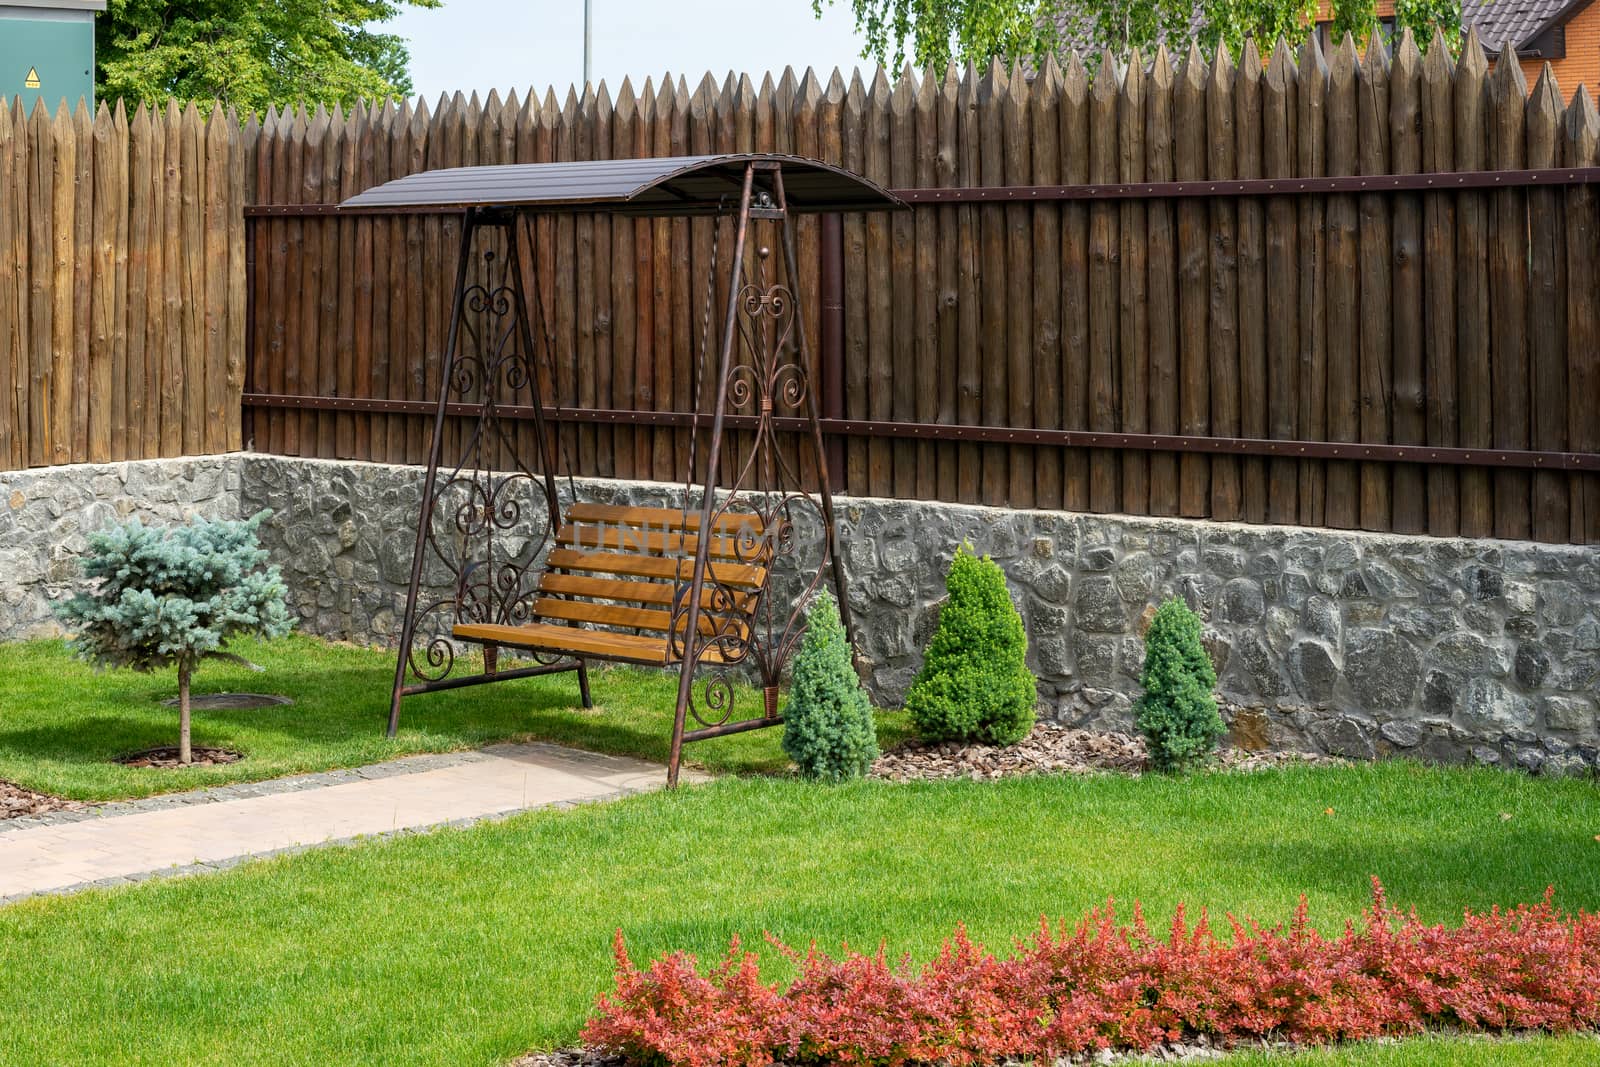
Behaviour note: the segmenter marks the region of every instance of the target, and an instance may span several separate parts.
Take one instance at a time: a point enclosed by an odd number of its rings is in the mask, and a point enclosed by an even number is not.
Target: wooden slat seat
[[[457,639],[564,655],[662,666],[675,661],[667,635],[673,624],[672,607],[683,584],[692,578],[694,557],[701,540],[699,513],[663,508],[647,508],[579,502],[570,507],[549,554],[530,608],[530,621],[525,625],[459,624],[452,631]],[[728,634],[747,639],[754,612],[769,575],[769,561],[751,546],[766,534],[760,517],[746,512],[716,516],[709,537],[707,585],[701,591],[698,630],[704,636]],[[722,650],[712,647],[702,657],[705,662],[723,662]],[[755,559],[740,559],[739,544]]]
[[[669,644],[665,635],[646,636],[616,632],[589,630],[577,627],[533,623],[520,626],[488,624],[459,624],[452,633],[458,639],[560,654],[664,667],[671,662]],[[707,663],[721,663],[722,657],[716,647],[706,649],[701,661]]]

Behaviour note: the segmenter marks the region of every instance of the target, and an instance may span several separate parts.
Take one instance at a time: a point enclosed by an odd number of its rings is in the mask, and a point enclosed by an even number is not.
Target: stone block
[[[1350,634],[1346,644],[1344,661],[1346,678],[1361,707],[1369,710],[1396,711],[1405,709],[1410,705],[1421,677],[1421,657],[1415,647],[1402,636],[1384,629],[1361,629]]]
[[[1223,585],[1220,598],[1213,616],[1219,622],[1246,624],[1258,623],[1262,618],[1265,610],[1265,596],[1260,582],[1250,578],[1234,578]]]
[[[1508,649],[1497,643],[1492,643],[1482,635],[1468,631],[1456,631],[1440,638],[1434,645],[1429,654],[1430,663],[1442,669],[1464,675],[1487,675],[1503,678],[1511,667],[1511,656]]]
[[[1313,705],[1325,705],[1333,700],[1342,673],[1333,650],[1321,641],[1308,639],[1296,643],[1289,652],[1289,673],[1298,694]]]
[[[1127,612],[1114,579],[1107,575],[1091,575],[1079,579],[1074,602],[1075,617],[1078,628],[1091,633],[1121,633],[1128,629]]]
[[[1495,738],[1512,731],[1530,729],[1535,721],[1533,705],[1529,699],[1514,692],[1495,679],[1484,677],[1469,678],[1456,703],[1455,722],[1473,736]]]
[[[1540,699],[1546,725],[1551,729],[1586,734],[1593,733],[1597,726],[1597,713],[1595,701],[1587,697],[1550,695]]]

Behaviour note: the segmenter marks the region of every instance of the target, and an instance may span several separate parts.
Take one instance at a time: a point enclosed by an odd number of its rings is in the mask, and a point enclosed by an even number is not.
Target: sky
[[[631,76],[637,89],[648,74],[659,80],[664,71],[684,75],[691,86],[709,69],[720,81],[730,70],[750,74],[758,86],[761,74],[793,65],[799,75],[807,65],[815,67],[824,83],[835,65],[847,72],[859,63],[861,44],[854,32],[854,17],[847,0],[840,6],[825,7],[821,20],[813,16],[810,0],[676,0],[593,0],[592,78],[606,81],[614,94],[624,75]],[[382,28],[409,40],[414,91],[435,100],[441,92],[506,90],[555,87],[560,98],[568,86],[582,81],[583,0],[443,0],[443,7],[432,10],[408,8]]]

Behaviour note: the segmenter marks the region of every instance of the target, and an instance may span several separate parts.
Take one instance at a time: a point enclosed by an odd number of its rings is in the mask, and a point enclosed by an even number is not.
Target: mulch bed
[[[910,741],[885,752],[872,766],[868,777],[896,781],[964,778],[982,780],[1035,774],[1108,772],[1139,776],[1150,768],[1144,738],[1121,733],[1084,731],[1041,720],[1026,739],[1011,747],[947,742],[934,744]],[[1288,752],[1257,753],[1227,748],[1213,765],[1218,769],[1243,771],[1304,764],[1336,764],[1344,761],[1312,754]]]
[[[1166,1062],[1200,1061],[1221,1058],[1224,1054],[1213,1047],[1180,1045],[1163,1046],[1149,1053],[1130,1054],[1107,1051],[1094,1057],[1063,1057],[1056,1062],[1058,1066],[1089,1064],[1111,1064],[1125,1061]],[[531,1054],[513,1061],[508,1067],[629,1067],[627,1060],[592,1049],[577,1048],[552,1052]],[[996,1067],[1023,1067],[1020,1061],[1013,1063],[1009,1061]]]
[[[121,757],[114,761],[129,767],[167,769],[178,768],[186,766],[179,762],[179,749],[175,746],[161,746]],[[207,767],[235,763],[244,757],[241,753],[226,749],[201,746],[194,746],[191,750],[192,760],[191,767]]]
[[[0,778],[0,820],[45,814],[56,811],[73,810],[84,806],[79,802],[25,788]]]

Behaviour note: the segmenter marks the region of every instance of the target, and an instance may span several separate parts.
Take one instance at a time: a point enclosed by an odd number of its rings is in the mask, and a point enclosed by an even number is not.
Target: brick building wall
[[[1591,3],[1583,8],[1565,23],[1565,56],[1548,60],[1564,101],[1570,102],[1579,84],[1588,86],[1592,96],[1600,85],[1600,3]],[[1530,91],[1535,85],[1547,60],[1542,58],[1518,58]],[[1325,40],[1330,36],[1327,29],[1333,17],[1331,0],[1318,0],[1316,22],[1324,31]],[[1380,20],[1392,20],[1395,8],[1394,0],[1380,0],[1376,5],[1376,14]],[[1487,42],[1498,46],[1500,41]]]

